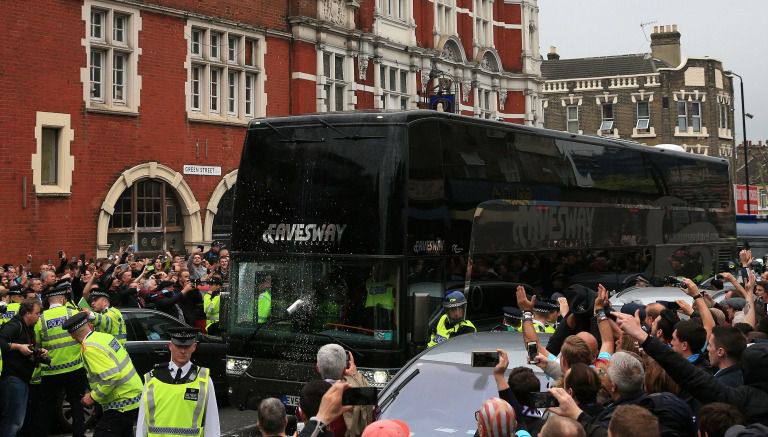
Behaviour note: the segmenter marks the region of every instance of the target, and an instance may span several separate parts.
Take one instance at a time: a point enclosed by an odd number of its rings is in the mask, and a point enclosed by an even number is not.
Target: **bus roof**
[[[407,124],[426,119],[450,119],[463,122],[551,137],[558,139],[585,142],[598,145],[616,146],[640,150],[645,153],[669,154],[715,162],[728,164],[727,159],[648,146],[641,143],[623,139],[618,139],[587,135],[578,135],[567,132],[549,129],[528,126],[500,121],[484,119],[462,115],[421,109],[408,111],[366,110],[351,112],[314,113],[290,116],[272,117],[253,119],[249,124],[249,130],[256,128],[263,123],[276,127],[289,124],[316,124],[318,119],[335,126],[347,124]]]

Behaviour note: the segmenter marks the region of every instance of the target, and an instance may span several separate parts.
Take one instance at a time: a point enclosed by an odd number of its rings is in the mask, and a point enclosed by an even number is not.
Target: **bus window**
[[[397,294],[399,275],[399,265],[396,261],[297,260],[286,261],[240,262],[237,272],[237,291],[233,296],[232,314],[234,318],[234,328],[249,329],[253,328],[278,335],[313,334],[336,337],[347,344],[396,343],[399,323],[395,313],[399,304]]]

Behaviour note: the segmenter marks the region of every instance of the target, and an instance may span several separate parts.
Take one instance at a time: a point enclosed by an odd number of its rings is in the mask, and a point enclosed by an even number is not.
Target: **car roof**
[[[522,333],[514,332],[478,332],[461,335],[426,351],[416,359],[420,360],[454,364],[471,365],[471,351],[494,351],[499,348],[508,352],[510,360],[510,368],[525,365],[527,356],[526,347]],[[546,344],[550,334],[538,334],[541,343]]]
[[[636,302],[645,305],[655,302],[659,300],[666,301],[673,301],[681,299],[691,304],[693,299],[678,287],[630,287],[618,293],[609,299],[611,304],[614,308],[619,308],[624,304],[632,302]],[[710,292],[713,299],[718,302],[726,296],[724,291]]]

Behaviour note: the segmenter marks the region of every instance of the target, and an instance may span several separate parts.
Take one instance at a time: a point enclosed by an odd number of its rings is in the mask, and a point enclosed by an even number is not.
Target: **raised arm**
[[[756,284],[756,273],[751,269],[747,269],[747,279],[745,289],[745,298],[746,302],[743,310],[744,318],[744,322],[747,323],[754,328],[756,327],[756,318],[755,297],[754,292]]]
[[[612,327],[610,321],[607,316],[604,309],[605,305],[608,301],[608,292],[602,284],[598,284],[597,291],[597,295],[594,306],[594,314],[598,324],[598,327],[601,339],[601,346],[600,353],[606,352],[610,354],[613,354],[615,350],[615,340]]]
[[[697,285],[690,279],[684,278],[683,282],[687,285],[687,288],[683,288],[683,290],[686,294],[694,299],[694,308],[699,311],[703,326],[707,334],[707,338],[710,337],[712,330],[715,326],[715,322],[713,317]]]
[[[527,345],[528,342],[536,342],[540,354],[545,355],[549,355],[549,353],[544,346],[541,345],[533,323],[533,319],[532,312],[536,299],[535,295],[528,299],[525,289],[522,285],[518,285],[516,291],[518,306],[523,313],[523,321],[522,325],[524,341]]]

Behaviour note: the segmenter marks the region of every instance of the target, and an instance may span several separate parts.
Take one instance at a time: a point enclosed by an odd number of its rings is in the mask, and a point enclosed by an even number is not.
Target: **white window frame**
[[[406,110],[410,108],[411,98],[410,92],[411,74],[408,68],[401,68],[397,66],[381,63],[377,72],[376,82],[380,92],[380,108],[385,109],[389,109]],[[394,83],[392,83],[392,75],[394,72]],[[403,77],[405,77],[405,83],[403,83]]]
[[[493,0],[474,0],[474,33],[475,41],[478,47],[493,47],[494,42],[493,35]]]
[[[690,125],[692,128],[694,133],[698,133],[702,132],[703,125],[702,114],[701,115],[702,106],[700,101],[690,101]],[[698,109],[694,112],[694,108]]]
[[[434,2],[435,6],[435,30],[438,35],[456,35],[456,0],[437,0]]]
[[[348,101],[349,79],[351,75],[348,72],[351,59],[350,57],[339,51],[326,50],[319,53],[318,68],[321,88],[322,92],[318,110],[321,112],[330,112],[343,111],[348,109]],[[336,63],[336,59],[342,59],[341,66],[341,78],[337,78],[338,73]],[[341,93],[342,99],[341,104],[337,100],[337,93]],[[327,55],[329,60],[327,68],[325,61]]]
[[[377,0],[377,7],[378,15],[397,22],[406,23],[411,20],[412,12],[412,0]]]
[[[681,133],[686,133],[689,125],[688,120],[688,114],[687,103],[683,100],[676,102],[676,107],[677,121],[676,125],[678,129]],[[681,115],[681,107],[683,111]],[[685,124],[681,125],[681,122]]]
[[[579,109],[579,105],[570,105],[566,107],[566,131],[571,133],[578,134],[580,133]],[[571,109],[575,110],[575,118],[571,118]],[[576,123],[576,129],[574,130],[571,129],[571,124]]]
[[[599,130],[602,134],[609,133],[613,133],[615,117],[614,114],[614,103],[605,103],[601,105],[601,124]],[[606,109],[610,107],[610,117],[606,117]]]
[[[32,154],[31,163],[33,174],[33,184],[36,196],[40,197],[51,196],[71,196],[72,176],[74,168],[74,156],[70,155],[71,144],[74,139],[74,132],[71,128],[71,114],[41,112],[37,112],[35,129],[36,147],[36,153]],[[57,142],[56,171],[56,184],[42,184],[43,132],[44,128],[52,128],[57,130],[58,134]]]
[[[187,118],[193,121],[223,122],[237,124],[246,124],[253,118],[266,115],[266,96],[264,92],[265,74],[263,69],[265,52],[265,39],[263,35],[247,32],[237,28],[189,19],[186,26],[185,33],[187,40],[187,59],[185,65],[187,72]],[[246,76],[250,82],[250,88],[246,88]],[[218,43],[218,47],[214,49],[210,42]],[[234,84],[230,81],[234,77]]]
[[[479,87],[477,90],[477,117],[485,119],[494,119],[494,108],[493,101],[495,94],[491,89]]]
[[[85,23],[85,37],[81,41],[86,53],[86,67],[81,68],[81,81],[83,85],[83,99],[87,110],[103,111],[132,114],[136,114],[140,105],[141,76],[138,75],[138,61],[142,51],[138,44],[142,21],[139,9],[91,0],[84,0],[81,16]],[[115,61],[120,55],[124,56],[122,68],[116,65]],[[94,86],[99,86],[100,95],[93,95]],[[99,53],[99,58],[93,60],[95,53]],[[122,25],[121,29],[115,28],[118,23]],[[120,78],[122,83],[117,82]]]
[[[650,102],[646,101],[638,101],[636,104],[636,130],[639,132],[647,132],[650,128]],[[646,110],[646,114],[641,116],[640,109],[641,105],[645,106]]]

